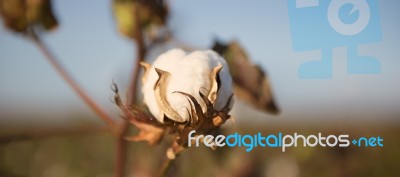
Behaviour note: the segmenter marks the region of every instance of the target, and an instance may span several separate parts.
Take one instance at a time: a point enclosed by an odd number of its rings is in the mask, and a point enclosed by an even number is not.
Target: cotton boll
[[[157,118],[160,122],[164,122],[164,116],[165,112],[160,106],[156,99],[155,86],[160,77],[156,70],[156,68],[169,73],[166,88],[166,100],[173,111],[176,112],[177,116],[167,116],[177,122],[184,122],[189,120],[188,108],[190,110],[191,105],[186,96],[175,92],[179,91],[192,95],[200,105],[204,112],[206,111],[206,107],[205,103],[198,93],[200,92],[207,96],[211,90],[212,82],[216,79],[211,77],[213,69],[222,64],[222,68],[219,73],[220,85],[214,105],[214,110],[221,110],[227,103],[229,98],[232,94],[232,81],[227,64],[223,58],[213,51],[209,50],[203,51],[196,51],[188,54],[180,49],[172,49],[159,56],[154,62],[152,66],[148,68],[144,76],[142,91],[144,95],[144,100],[153,116]]]

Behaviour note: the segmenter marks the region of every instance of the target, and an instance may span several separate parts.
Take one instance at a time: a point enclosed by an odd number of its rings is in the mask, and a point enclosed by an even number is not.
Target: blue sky
[[[368,119],[399,118],[400,91],[400,51],[398,46],[400,26],[398,22],[400,1],[378,1],[382,38],[381,42],[359,45],[358,52],[363,55],[374,56],[380,60],[382,73],[377,75],[348,75],[346,69],[346,46],[333,48],[333,78],[324,80],[307,80],[298,78],[298,68],[303,62],[322,58],[319,50],[296,52],[292,50],[287,1],[226,1],[201,1],[171,0],[171,17],[169,25],[179,40],[203,49],[210,47],[214,38],[228,41],[234,39],[241,43],[255,62],[267,70],[278,102],[282,109],[281,120],[312,119],[332,119],[363,118]],[[110,1],[100,0],[95,3],[88,1],[75,2],[64,0],[55,0],[54,5],[60,24],[57,30],[44,36],[46,42],[77,81],[98,101],[110,111],[116,111],[115,106],[108,101],[112,94],[109,87],[113,78],[122,85],[127,83],[134,56],[134,44],[118,34],[111,12]],[[0,110],[3,114],[28,119],[39,116],[47,117],[69,113],[90,112],[81,101],[60,78],[35,47],[27,40],[0,27]],[[255,113],[255,120],[264,120],[265,114]],[[66,117],[60,116],[54,121],[65,121]],[[2,116],[1,119],[9,121],[10,117]],[[241,114],[250,114],[250,110]]]

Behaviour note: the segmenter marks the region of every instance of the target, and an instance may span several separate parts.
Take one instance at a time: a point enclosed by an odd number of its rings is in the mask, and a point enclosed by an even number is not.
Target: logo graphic
[[[299,68],[299,77],[303,79],[327,79],[332,78],[333,73],[332,60],[332,50],[334,47],[347,46],[347,70],[348,74],[379,74],[381,70],[380,63],[376,58],[369,56],[359,56],[357,50],[358,45],[368,43],[379,42],[382,37],[380,26],[377,0],[288,0],[289,21],[291,26],[292,44],[293,50],[297,52],[312,50],[321,50],[322,58],[316,61],[309,61],[302,64]]]
[[[348,134],[334,135],[323,135],[321,132],[316,135],[308,135],[306,136],[301,134],[295,133],[293,135],[289,134],[284,134],[281,132],[274,134],[263,135],[262,133],[258,133],[253,135],[247,134],[241,135],[243,134],[236,133],[225,136],[226,135],[219,135],[215,136],[211,135],[196,135],[196,130],[193,130],[188,133],[188,146],[199,147],[201,142],[208,147],[214,149],[218,147],[222,147],[226,146],[231,147],[245,147],[247,152],[251,152],[255,147],[272,148],[281,148],[282,152],[285,152],[287,148],[292,147],[296,147],[300,146],[307,147],[314,147],[318,146],[323,147],[340,147],[344,148],[349,147],[351,143],[355,146],[362,147],[382,147],[384,146],[383,142],[384,140],[381,136],[365,138],[367,137],[362,137],[354,139],[350,142],[350,137]]]

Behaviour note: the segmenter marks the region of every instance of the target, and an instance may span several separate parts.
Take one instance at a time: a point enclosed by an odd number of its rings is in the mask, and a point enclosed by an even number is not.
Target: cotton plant
[[[152,121],[142,122],[138,121],[137,116],[138,108],[133,109],[136,114],[131,114],[132,110],[127,110],[116,93],[116,102],[123,110],[127,111],[126,115],[133,115],[128,119],[141,130],[140,134],[129,139],[136,141],[144,140],[152,144],[159,142],[167,128],[173,131],[174,143],[172,147],[167,153],[169,158],[174,158],[176,154],[180,152],[188,146],[187,134],[191,131],[195,129],[198,135],[213,134],[230,118],[229,112],[232,108],[233,104],[233,93],[232,80],[227,63],[221,56],[212,50],[196,51],[187,53],[181,49],[172,49],[160,55],[151,65],[143,62],[141,64],[145,71],[142,78],[142,92],[144,96],[144,102],[147,106],[151,114],[144,115],[144,119]]]
[[[154,48],[155,44],[163,43],[174,38],[169,32],[167,24],[169,11],[168,6],[163,0],[148,0],[144,1],[132,0],[112,0],[112,7],[118,31],[124,36],[135,42],[137,48],[133,72],[126,103],[121,99],[117,85],[113,83],[112,88],[115,93],[114,100],[123,112],[122,116],[125,120],[117,119],[106,111],[100,104],[93,100],[90,96],[73,78],[59,60],[42,40],[42,36],[58,27],[57,19],[53,12],[51,0],[0,0],[0,16],[5,27],[16,34],[26,37],[37,46],[47,60],[65,81],[77,94],[97,115],[107,126],[110,133],[116,136],[115,146],[116,158],[114,172],[117,177],[125,176],[126,159],[125,140],[140,141],[146,141],[152,145],[158,144],[166,134],[173,137],[173,143],[166,153],[168,158],[166,162],[171,161],[193,142],[188,142],[188,133],[195,129],[196,135],[216,134],[221,126],[230,118],[229,113],[234,103],[233,95],[260,110],[271,113],[278,113],[279,110],[273,98],[267,75],[260,67],[252,63],[245,51],[237,42],[233,42],[225,44],[217,41],[212,50],[196,51],[188,53],[180,49],[172,49],[158,56],[153,63],[142,62]],[[143,101],[148,109],[141,108],[136,100],[137,96],[136,85],[139,80],[140,64],[144,69],[142,84]],[[129,122],[140,131],[137,135],[125,138]],[[160,171],[161,176],[165,175],[169,167],[163,165]]]

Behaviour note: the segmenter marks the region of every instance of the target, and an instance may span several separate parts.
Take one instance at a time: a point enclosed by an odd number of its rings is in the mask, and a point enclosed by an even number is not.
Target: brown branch
[[[164,177],[168,176],[168,173],[172,166],[175,159],[166,158],[163,163],[159,172],[158,177]]]
[[[122,177],[126,175],[124,175],[126,163],[126,151],[127,151],[125,138],[129,123],[127,120],[123,120],[118,127],[117,140],[116,145],[116,149],[115,176],[118,177]],[[138,79],[140,68],[140,64],[141,59],[137,58],[133,76],[132,83],[128,92],[128,101],[129,105],[135,104],[134,103],[137,97],[136,91]],[[137,54],[140,55],[142,54]]]
[[[124,173],[125,169],[126,155],[127,148],[126,147],[126,142],[125,138],[129,123],[127,120],[123,120],[123,122],[119,125],[119,129],[117,134],[116,151],[115,176],[117,177],[121,177],[125,176]],[[135,67],[133,71],[131,83],[129,89],[127,93],[128,101],[128,105],[134,105],[137,99],[137,86],[139,81],[140,67],[140,62],[144,60],[143,59],[145,55],[145,51],[144,43],[137,42],[137,46],[138,50],[136,52],[137,54],[135,63]]]
[[[135,64],[132,73],[131,79],[129,87],[127,94],[128,101],[128,105],[132,105],[136,103],[137,99],[137,86],[138,88],[140,69],[141,69],[140,62],[144,60],[146,53],[146,47],[140,22],[139,20],[136,20],[136,24],[137,30],[135,30],[136,51]],[[123,122],[119,125],[116,146],[116,152],[115,173],[115,177],[125,177],[126,160],[127,160],[126,156],[127,152],[126,142],[125,138],[129,123],[127,120],[123,120]],[[139,11],[136,8],[132,9],[136,16],[138,16]]]
[[[36,45],[40,50],[51,65],[72,88],[83,100],[99,117],[101,119],[113,129],[115,127],[115,123],[111,116],[107,113],[91,98],[89,96],[72,78],[69,74],[63,67],[56,58],[51,52],[49,48],[44,44],[40,38],[40,36],[36,34],[34,30],[32,29],[28,34],[30,38]]]

